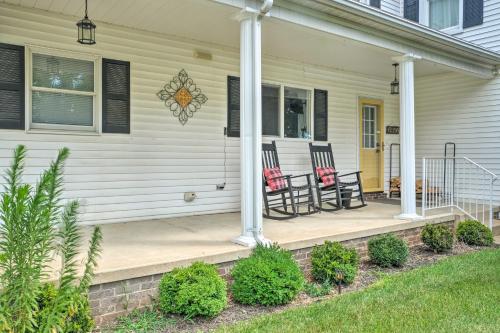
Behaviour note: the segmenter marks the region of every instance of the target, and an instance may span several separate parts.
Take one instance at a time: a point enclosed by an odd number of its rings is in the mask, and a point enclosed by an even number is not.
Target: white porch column
[[[240,155],[241,201],[241,220],[242,228],[241,235],[233,241],[239,244],[252,247],[259,243],[269,243],[263,236],[262,221],[262,173],[261,148],[262,144],[261,95],[261,20],[262,16],[260,12],[247,9],[242,12],[239,18],[240,22],[240,147],[241,151]]]
[[[401,214],[396,218],[405,219],[415,219],[419,218],[416,212],[416,190],[415,185],[416,179],[415,162],[416,164],[415,153],[415,125],[414,86],[414,60],[421,58],[413,55],[405,55],[398,59],[400,63],[400,123],[401,175]]]

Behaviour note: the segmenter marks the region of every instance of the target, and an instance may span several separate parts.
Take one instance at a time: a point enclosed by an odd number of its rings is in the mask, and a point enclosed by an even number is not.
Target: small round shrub
[[[368,243],[368,250],[371,261],[380,266],[384,267],[401,266],[407,261],[409,254],[409,249],[406,242],[392,234],[388,234],[372,239]]]
[[[167,313],[173,313],[185,315],[188,318],[199,316],[213,317],[223,311],[227,304],[227,289],[226,282],[219,275],[215,266],[200,262],[195,262],[191,266],[184,268],[177,268],[163,276],[159,285],[159,306],[161,310]]]
[[[474,220],[466,220],[459,223],[457,229],[457,239],[469,245],[484,246],[488,246],[492,245],[493,241],[493,236],[492,232],[489,228],[482,224],[478,221]]]
[[[72,298],[72,307],[68,311],[67,315],[62,327],[62,331],[66,333],[71,333],[92,332],[94,324],[87,295],[81,293],[74,287]],[[35,320],[37,323],[37,327],[40,327],[44,321],[45,322],[48,315],[49,306],[54,302],[58,294],[58,290],[53,283],[46,283],[42,285],[40,293],[37,298],[38,307],[38,311],[35,316]]]
[[[302,288],[304,284],[304,277],[298,265],[293,258],[290,252],[275,245],[268,247],[258,245],[253,251],[250,257],[238,261],[231,272],[234,281],[232,285],[232,292],[234,300],[243,304],[258,304],[267,306],[285,304],[293,300]]]
[[[435,252],[443,252],[451,249],[453,245],[453,234],[451,230],[447,227],[442,225],[428,224],[424,226],[424,227],[421,233],[422,242]]]
[[[357,274],[359,263],[359,257],[355,249],[348,249],[338,242],[331,242],[327,241],[322,245],[314,247],[311,255],[312,267],[312,274],[315,279],[320,282],[324,282],[327,281],[335,283],[343,283],[348,284],[352,282]],[[339,279],[337,275],[338,272],[342,272],[343,278]]]

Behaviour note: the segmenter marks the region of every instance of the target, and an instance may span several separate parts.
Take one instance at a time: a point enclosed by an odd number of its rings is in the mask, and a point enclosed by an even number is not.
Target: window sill
[[[31,128],[26,131],[27,134],[43,134],[60,135],[64,135],[85,136],[100,136],[101,134],[97,132],[93,131],[87,131],[69,130],[47,129]]]

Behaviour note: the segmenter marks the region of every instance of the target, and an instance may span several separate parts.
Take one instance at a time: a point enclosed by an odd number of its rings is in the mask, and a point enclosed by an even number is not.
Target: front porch
[[[250,253],[250,249],[236,244],[232,241],[239,232],[241,227],[239,213],[205,215],[103,225],[102,227],[104,238],[103,253],[98,266],[94,284],[99,284],[132,279],[140,277],[164,273],[176,267],[186,265],[195,261],[203,261],[216,264],[230,262],[246,256]],[[455,220],[454,215],[447,212],[435,215],[428,219],[417,222],[393,218],[400,213],[399,201],[386,201],[382,202],[371,201],[365,208],[352,210],[343,210],[333,213],[324,212],[307,216],[303,216],[287,221],[264,220],[265,237],[291,250],[305,249],[328,240],[335,241],[346,241],[391,232],[417,228],[427,223],[435,223]]]

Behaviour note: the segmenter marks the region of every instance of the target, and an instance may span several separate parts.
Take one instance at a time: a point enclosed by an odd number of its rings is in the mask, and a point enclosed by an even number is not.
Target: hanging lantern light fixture
[[[391,83],[391,94],[394,95],[398,95],[399,93],[399,82],[397,74],[397,69],[399,65],[398,63],[393,63],[395,74],[394,80]]]
[[[78,28],[78,41],[80,44],[91,45],[95,44],[95,33],[96,25],[88,18],[87,9],[87,0],[85,0],[85,17],[76,24]]]

